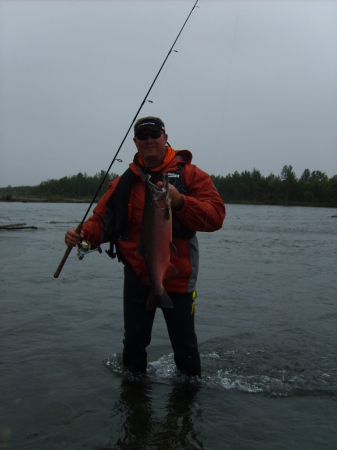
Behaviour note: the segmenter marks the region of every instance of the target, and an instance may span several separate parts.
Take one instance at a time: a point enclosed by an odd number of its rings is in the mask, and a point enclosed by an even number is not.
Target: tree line
[[[266,177],[262,176],[260,172],[254,168],[252,172],[245,171],[240,174],[236,171],[233,175],[229,174],[225,177],[212,175],[213,181],[218,191],[225,203],[247,203],[260,204],[283,205],[293,205],[324,206],[337,207],[337,174],[329,179],[325,173],[320,171],[311,171],[306,168],[300,178],[297,178],[292,166],[285,165],[282,170],[279,176],[272,174]]]
[[[16,197],[32,197],[43,198],[52,201],[60,201],[70,199],[91,201],[104,177],[105,177],[106,172],[102,170],[93,176],[89,176],[85,173],[79,173],[76,175],[63,177],[59,180],[51,179],[42,182],[38,185],[34,186],[23,186],[13,187],[9,186],[4,188],[0,188],[0,196],[10,201]],[[99,195],[103,195],[108,188],[109,183],[119,175],[113,173],[112,174],[108,174],[101,188]]]
[[[276,176],[271,174],[265,178],[255,167],[253,171],[235,172],[226,176],[211,176],[216,188],[225,203],[246,203],[257,204],[325,206],[337,207],[337,174],[329,179],[324,172],[305,169],[301,177],[297,178],[292,166],[284,165],[280,175]],[[36,186],[25,186],[0,188],[0,195],[3,200],[10,200],[16,197],[33,197],[42,198],[52,201],[64,201],[68,199],[86,201],[91,201],[106,173],[104,170],[90,177],[85,173],[62,178],[58,180],[53,179],[45,181]],[[98,198],[108,189],[108,184],[119,175],[112,173],[107,176],[100,191]]]

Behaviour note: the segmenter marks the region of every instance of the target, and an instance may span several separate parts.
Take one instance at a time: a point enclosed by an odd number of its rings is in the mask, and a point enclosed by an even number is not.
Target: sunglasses
[[[142,141],[147,139],[149,137],[152,139],[156,139],[160,138],[161,135],[164,134],[163,132],[154,130],[142,130],[138,132],[135,135],[137,139],[142,140]]]

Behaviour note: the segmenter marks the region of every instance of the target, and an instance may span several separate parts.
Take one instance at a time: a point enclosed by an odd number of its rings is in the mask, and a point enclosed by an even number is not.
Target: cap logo
[[[154,126],[157,125],[153,122],[146,122],[139,124],[138,127],[146,125],[150,125]]]

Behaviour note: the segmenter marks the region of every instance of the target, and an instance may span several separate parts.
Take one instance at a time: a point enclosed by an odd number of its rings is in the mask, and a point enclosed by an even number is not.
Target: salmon
[[[148,276],[147,283],[151,286],[149,296],[146,305],[147,310],[157,307],[168,308],[173,308],[173,304],[169,296],[162,285],[164,281],[178,273],[177,269],[170,261],[171,251],[178,253],[172,242],[172,221],[171,200],[168,185],[168,176],[164,173],[162,188],[150,182],[150,175],[147,175],[145,182],[145,197],[141,228],[141,235],[136,250],[136,255],[143,256],[147,268]]]

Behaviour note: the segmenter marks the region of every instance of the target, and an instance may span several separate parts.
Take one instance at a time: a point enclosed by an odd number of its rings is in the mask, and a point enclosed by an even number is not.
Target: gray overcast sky
[[[209,173],[226,176],[230,172],[258,169],[265,177],[271,173],[279,175],[284,165],[292,165],[298,177],[307,168],[324,172],[330,177],[337,174],[337,2],[321,0],[283,1],[222,1],[200,0],[176,45],[178,52],[171,54],[149,97],[154,102],[145,104],[140,115],[157,115],[165,121],[170,143],[175,149],[190,149],[193,154],[193,162]],[[44,180],[83,173],[90,175],[107,169],[156,74],[193,5],[195,0],[54,1],[12,1],[0,1],[0,186],[35,185]],[[119,155],[123,162],[114,164],[111,172],[122,173],[134,156],[135,148],[130,134]]]

